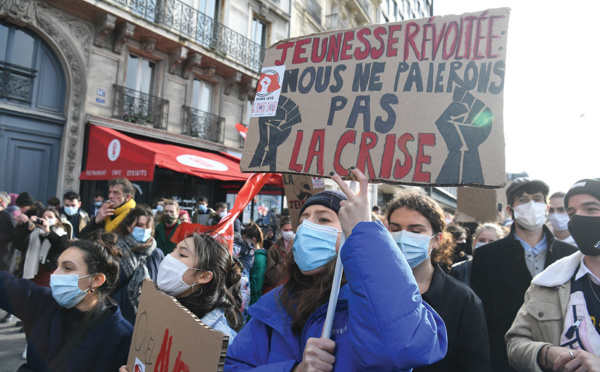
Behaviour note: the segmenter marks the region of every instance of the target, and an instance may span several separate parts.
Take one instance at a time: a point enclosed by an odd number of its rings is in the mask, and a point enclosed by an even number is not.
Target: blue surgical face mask
[[[100,207],[102,206],[102,202],[100,201],[95,201],[94,204],[94,206],[99,208]]]
[[[326,226],[315,224],[306,220],[301,223],[296,234],[293,246],[294,260],[302,272],[310,271],[325,265],[336,257],[336,245],[338,236],[341,231],[333,227]]]
[[[137,241],[141,243],[145,242],[151,237],[152,229],[146,229],[139,227],[134,227],[132,234],[132,237]]]
[[[426,235],[414,233],[406,231],[399,231],[390,233],[405,257],[410,267],[414,268],[424,261],[429,258],[429,246],[432,237]]]
[[[207,206],[203,204],[202,205],[198,205],[198,210],[203,213],[205,213],[207,210]]]
[[[87,294],[89,287],[86,291],[82,291],[79,287],[78,280],[84,278],[92,276],[88,275],[80,277],[75,274],[52,274],[50,280],[50,284],[52,295],[56,302],[61,306],[69,309],[80,303]]]
[[[157,205],[156,210],[158,212],[162,212],[164,208],[164,206],[162,205]]]
[[[72,216],[76,214],[78,209],[77,207],[71,206],[65,206],[64,209],[65,213],[70,216]]]

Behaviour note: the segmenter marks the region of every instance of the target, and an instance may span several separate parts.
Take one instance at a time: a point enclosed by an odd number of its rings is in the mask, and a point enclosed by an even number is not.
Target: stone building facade
[[[0,156],[0,164],[7,172],[0,179],[0,189],[12,192],[29,191],[39,200],[80,188],[80,174],[85,165],[86,129],[90,124],[114,129],[122,133],[168,143],[220,153],[241,154],[243,140],[234,125],[248,122],[248,113],[255,90],[266,46],[289,36],[290,2],[283,0],[48,0],[0,0],[0,82],[4,91],[0,97],[0,137],[5,145]],[[37,48],[48,52],[55,61],[53,74],[48,74],[48,58],[41,58]],[[29,51],[27,42],[33,45],[33,63],[19,61],[17,56]],[[31,134],[52,132],[53,143],[48,145]],[[40,80],[63,80],[61,88],[52,89]],[[59,99],[49,111],[44,102],[49,96]],[[48,122],[49,131],[40,124],[40,118]]]

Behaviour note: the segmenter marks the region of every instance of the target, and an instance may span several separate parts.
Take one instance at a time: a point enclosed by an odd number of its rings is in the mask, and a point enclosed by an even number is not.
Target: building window
[[[208,113],[212,113],[213,86],[210,84],[201,80],[193,80],[192,104],[192,108],[203,111]]]
[[[25,103],[31,103],[32,90],[34,81],[37,73],[34,69],[34,62],[36,58],[36,51],[39,45],[34,37],[24,31],[8,25],[0,23],[0,97]]]
[[[254,17],[252,25],[251,40],[263,47],[267,47],[266,36],[267,38],[267,29],[268,25],[262,21]]]
[[[126,88],[146,94],[151,94],[153,90],[155,63],[143,58],[130,54],[127,62],[126,83]]]

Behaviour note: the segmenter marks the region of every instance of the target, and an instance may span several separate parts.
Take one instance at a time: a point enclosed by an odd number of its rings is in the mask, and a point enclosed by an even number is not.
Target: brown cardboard
[[[457,212],[458,210],[457,222],[476,222],[480,223],[489,222],[502,222],[498,213],[498,204],[501,204],[501,213],[505,206],[506,202],[501,197],[504,191],[503,189],[493,190],[477,188],[466,188],[462,187],[457,189]]]
[[[350,30],[329,31],[282,41],[267,50],[254,108],[251,120],[240,166],[243,172],[266,172],[299,173],[322,177],[333,171],[347,178],[351,165],[362,169],[372,182],[443,186],[470,185],[501,188],[504,184],[503,97],[509,8],[499,8],[480,12],[374,25]],[[273,84],[277,89],[268,89],[264,83]],[[283,75],[277,68],[286,66]]]
[[[309,197],[317,193],[325,190],[324,184],[322,179],[305,175],[293,174],[283,174],[283,179],[285,194],[287,199],[289,214],[294,230],[299,226],[299,214],[302,207]]]
[[[144,280],[127,365],[129,371],[142,372],[163,372],[204,371],[209,372],[222,371],[228,343],[228,336],[205,325],[174,298],[159,290],[151,280]],[[136,360],[140,361],[144,366],[136,366]]]

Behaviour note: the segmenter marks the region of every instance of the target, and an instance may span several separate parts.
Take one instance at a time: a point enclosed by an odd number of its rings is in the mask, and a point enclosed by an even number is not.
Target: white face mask
[[[514,212],[514,218],[517,223],[525,229],[531,231],[535,231],[540,229],[543,225],[546,220],[547,212],[547,204],[531,201],[529,202],[518,206],[513,208]]]
[[[474,249],[476,249],[488,243],[482,242],[476,242]]]
[[[551,223],[554,230],[557,231],[563,231],[568,230],[569,217],[568,214],[553,213],[549,215],[548,219]]]
[[[50,226],[52,226],[56,224],[56,218],[49,218],[50,219],[47,219],[49,227]]]
[[[182,262],[178,260],[170,254],[164,258],[159,267],[157,278],[157,284],[160,289],[171,296],[176,296],[184,292],[192,286],[183,281],[183,275],[189,270],[199,270],[197,269],[188,267]]]
[[[292,231],[282,231],[282,236],[285,241],[290,241],[294,239],[295,237],[295,233]]]

